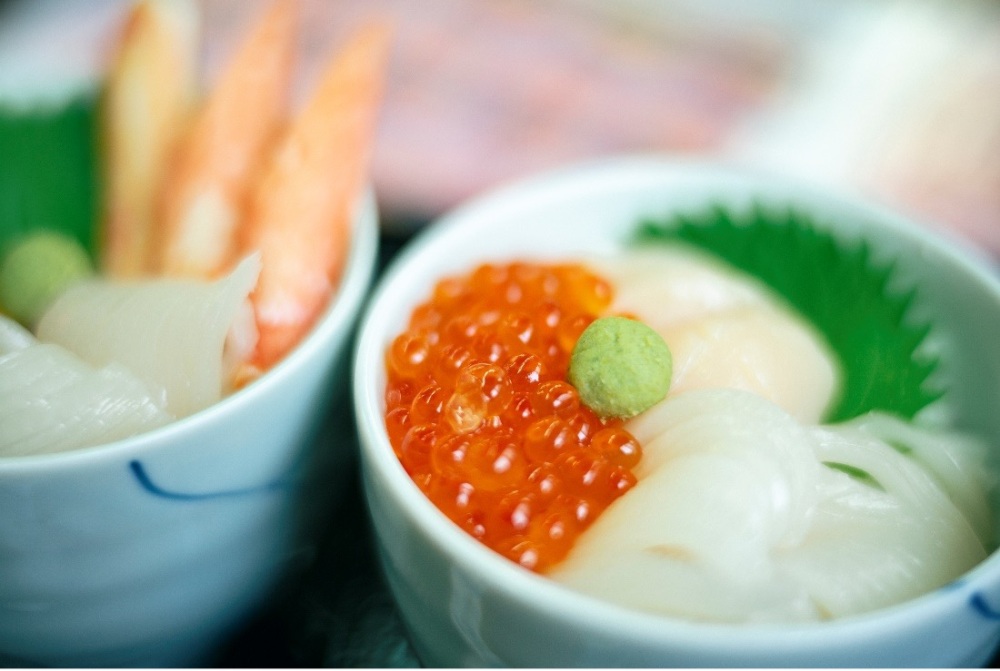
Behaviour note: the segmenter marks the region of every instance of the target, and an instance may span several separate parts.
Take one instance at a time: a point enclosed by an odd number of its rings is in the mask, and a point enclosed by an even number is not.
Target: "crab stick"
[[[293,67],[297,13],[295,4],[288,0],[276,0],[258,19],[225,68],[181,143],[164,188],[160,223],[162,234],[159,270],[164,275],[209,279],[217,277],[231,268],[236,232],[242,218],[253,177],[285,118]]]
[[[278,143],[255,188],[242,234],[242,253],[259,250],[262,255],[262,272],[252,298],[259,334],[257,348],[251,364],[264,371],[293,347],[311,326],[336,287],[345,258],[352,215],[366,182],[378,108],[381,102],[390,42],[390,30],[384,23],[371,23],[358,30],[331,59],[311,96]]]
[[[127,18],[117,52],[113,58],[100,105],[101,134],[105,149],[103,166],[105,187],[102,218],[101,267],[109,276],[134,277],[152,272],[153,260],[155,202],[169,154],[193,108],[196,86],[196,58],[199,18],[196,5],[190,0],[146,0],[133,6]]]

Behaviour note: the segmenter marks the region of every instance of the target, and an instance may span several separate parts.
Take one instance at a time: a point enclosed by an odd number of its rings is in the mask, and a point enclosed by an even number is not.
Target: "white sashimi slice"
[[[114,282],[95,280],[78,283],[63,293],[43,315],[37,330],[40,341],[62,345],[92,365],[99,367],[116,361],[125,366],[163,398],[167,410],[178,417],[189,415],[218,401],[226,390],[225,345],[232,327],[244,313],[248,296],[256,283],[260,268],[259,254],[246,257],[228,276],[214,282],[173,279],[161,279],[132,282]]]
[[[172,421],[173,417],[165,411],[142,382],[121,365],[111,364],[102,368],[93,368],[60,346],[40,343],[32,339],[24,345],[12,348],[0,354],[0,456],[23,456],[63,451],[107,443],[150,430]],[[0,331],[6,332],[10,322],[0,317]]]
[[[679,394],[685,391],[721,387],[754,392],[776,403],[801,421],[818,422],[830,403],[838,377],[831,358],[824,354],[809,330],[788,315],[769,305],[762,304],[727,310],[666,330],[662,334],[675,359],[670,393]]]
[[[815,527],[808,540],[793,552],[775,558],[778,569],[812,599],[824,619],[867,612],[906,601],[945,585],[958,577],[987,556],[981,547],[967,543],[969,535],[946,533],[939,537],[933,535],[946,528],[941,524],[928,521],[891,496],[880,495],[876,490],[865,491],[854,484],[838,498],[825,503],[817,513]]]
[[[767,302],[768,297],[758,280],[737,274],[714,257],[689,249],[676,246],[658,245],[654,247],[633,249],[625,256],[596,257],[588,260],[588,264],[614,284],[614,308],[639,313],[653,329],[660,330],[703,318],[708,315],[731,309],[757,305]]]
[[[623,258],[594,258],[588,263],[613,283],[615,293],[611,311],[634,314],[660,333],[671,349],[674,364],[670,392],[673,396],[693,389],[728,388],[754,392],[781,406],[803,422],[819,422],[834,395],[839,379],[836,360],[814,328],[780,302],[761,283],[695,251],[665,246],[633,253]]]
[[[871,433],[873,419],[831,427],[804,425],[769,401],[753,393],[722,389],[689,392],[671,397],[625,424],[643,445],[644,456],[636,470],[638,484],[609,507],[579,539],[565,560],[550,571],[550,576],[581,591],[639,609],[712,621],[738,622],[815,620],[865,612],[906,600],[953,581],[987,555],[966,513],[949,498],[949,487],[978,489],[958,500],[978,505],[986,495],[971,473],[977,454],[964,451],[959,440],[946,450],[953,461],[950,483]],[[867,472],[877,484],[830,467],[831,462]],[[924,433],[924,439],[947,445],[946,437]]]
[[[994,471],[987,466],[988,446],[982,441],[969,436],[917,427],[892,416],[881,413],[872,413],[850,422],[850,425],[901,450],[936,478],[952,501],[961,511],[974,529],[984,546],[992,546],[995,538],[992,510],[987,493],[998,484]]]
[[[641,481],[635,488],[608,508],[578,541],[568,557],[550,571],[549,576],[584,593],[651,612],[703,620],[731,622],[816,619],[811,602],[795,593],[792,585],[782,584],[770,567],[771,491],[774,473],[763,472],[751,459],[725,454],[685,455]]]
[[[643,458],[635,472],[639,479],[635,487],[612,504],[579,539],[566,559],[550,575],[583,591],[662,613],[725,621],[815,618],[809,600],[776,578],[771,557],[776,548],[793,547],[808,533],[817,500],[817,485],[823,468],[808,447],[809,433],[782,409],[753,393],[724,389],[687,392],[662,402],[625,425],[643,445]]]
[[[874,478],[883,489],[875,488],[838,471],[828,469],[823,486],[824,495],[809,536],[794,551],[777,555],[778,566],[809,595],[828,618],[869,611],[904,601],[949,583],[986,557],[986,549],[967,519],[946,494],[938,480],[930,475],[915,461],[850,425],[818,430],[817,453],[822,460],[858,467]]]
[[[804,536],[808,528],[812,511],[818,500],[816,486],[822,467],[807,447],[810,437],[808,431],[780,407],[755,394],[728,389],[694,391],[672,397],[633,419],[625,425],[643,447],[643,459],[635,470],[641,488],[647,477],[660,470],[673,465],[678,459],[719,455],[745,464],[748,476],[761,476],[753,483],[767,495],[767,509],[761,511],[770,521],[763,539],[771,546],[795,544]],[[714,486],[710,479],[700,484],[710,489]],[[714,498],[709,496],[702,502],[710,504]]]

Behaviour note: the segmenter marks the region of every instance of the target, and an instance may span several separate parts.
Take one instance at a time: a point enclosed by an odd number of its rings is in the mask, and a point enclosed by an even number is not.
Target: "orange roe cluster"
[[[576,389],[566,381],[570,355],[580,333],[610,305],[611,285],[578,264],[544,265],[518,262],[504,265],[484,264],[465,276],[442,279],[428,301],[415,308],[406,331],[396,337],[387,350],[386,427],[397,456],[417,485],[451,520],[492,549],[530,569],[541,572],[563,559],[576,539],[609,504],[636,484],[632,470],[641,457],[641,447],[619,420],[603,420],[581,403]]]

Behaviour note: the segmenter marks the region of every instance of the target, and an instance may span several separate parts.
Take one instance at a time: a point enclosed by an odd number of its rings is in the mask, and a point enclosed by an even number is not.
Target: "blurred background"
[[[396,26],[394,49],[373,159],[373,178],[382,216],[384,261],[443,212],[488,189],[544,169],[624,153],[659,153],[686,159],[724,161],[792,176],[900,209],[1000,263],[1000,1],[993,0],[331,0],[302,0],[301,44],[295,92],[299,98],[309,90],[326,55],[362,20],[387,16]],[[302,574],[219,655],[219,666],[412,666],[417,664],[377,569],[358,483],[330,522],[329,536]],[[96,91],[129,3],[118,0],[0,0],[0,109],[30,114]],[[204,0],[202,78],[206,90],[245,29],[268,0]],[[0,212],[12,174],[4,170],[4,147],[0,143]]]
[[[994,0],[494,0],[471,2],[459,0],[303,0],[298,92],[306,91],[325,55],[352,26],[372,16],[388,17],[396,26],[395,48],[373,165],[374,180],[388,235],[404,236],[460,202],[498,184],[564,163],[623,153],[654,152],[746,164],[793,175],[878,200],[947,230],[1000,259],[1000,4]],[[27,105],[54,100],[98,81],[127,4],[118,0],[0,0],[0,103]],[[206,88],[264,0],[204,0],[203,80]]]

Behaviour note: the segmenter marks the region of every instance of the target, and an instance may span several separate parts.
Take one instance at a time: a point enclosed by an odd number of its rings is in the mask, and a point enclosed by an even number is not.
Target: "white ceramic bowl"
[[[642,216],[658,217],[714,202],[744,205],[755,199],[796,205],[839,234],[869,238],[877,254],[897,256],[901,278],[919,282],[923,298],[940,316],[941,336],[953,341],[958,426],[998,441],[993,465],[1000,468],[1000,348],[995,346],[1000,317],[1000,281],[985,261],[884,209],[834,197],[785,181],[702,164],[679,164],[652,157],[638,157],[555,172],[486,196],[435,223],[399,257],[379,285],[362,324],[355,363],[355,398],[365,488],[384,570],[422,661],[431,666],[635,666],[937,666],[980,665],[988,661],[1000,638],[1000,557],[996,553],[953,584],[904,604],[861,616],[811,625],[743,626],[696,623],[635,612],[581,595],[507,561],[469,537],[435,508],[407,476],[394,454],[383,425],[384,352],[393,337],[403,329],[413,307],[427,296],[436,278],[452,272],[464,272],[482,261],[553,256],[562,258],[620,247]]]
[[[104,666],[205,664],[217,645],[270,594],[284,575],[307,559],[316,541],[317,523],[335,502],[331,497],[352,472],[356,447],[348,399],[349,357],[357,317],[373,277],[378,243],[378,223],[374,199],[370,194],[360,209],[342,283],[335,299],[307,339],[262,378],[204,411],[143,435],[103,446],[52,455],[0,459],[0,662],[10,665]]]

